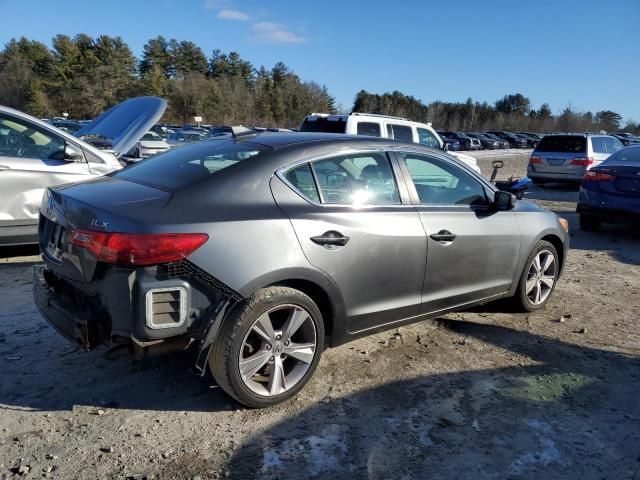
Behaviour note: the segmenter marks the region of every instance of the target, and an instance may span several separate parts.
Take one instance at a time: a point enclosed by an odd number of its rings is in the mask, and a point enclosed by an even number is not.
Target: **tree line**
[[[303,81],[284,63],[278,62],[270,69],[255,66],[235,52],[225,53],[215,49],[208,58],[200,47],[189,41],[179,41],[158,36],[144,44],[142,56],[139,62],[122,38],[104,35],[94,38],[84,34],[73,36],[57,35],[52,39],[51,48],[40,42],[23,38],[10,40],[0,52],[0,103],[40,117],[60,116],[64,112],[77,119],[93,118],[111,106],[133,96],[144,95],[159,96],[168,99],[168,107],[163,120],[172,123],[193,123],[193,116],[201,116],[206,123],[268,126],[297,126],[303,117],[312,111],[335,112],[335,101],[326,88],[314,82]]]
[[[621,115],[611,110],[605,110],[594,113],[577,111],[568,106],[564,108],[560,114],[554,115],[546,102],[537,109],[533,108],[530,99],[519,93],[506,95],[492,104],[474,101],[469,97],[466,102],[450,102],[434,101],[426,105],[412,96],[405,95],[397,91],[383,94],[373,94],[361,89],[356,96],[352,110],[373,113],[405,117],[416,121],[431,122],[436,128],[451,131],[486,131],[493,130],[551,132],[598,132],[602,130],[608,132],[627,131],[634,134],[640,134],[640,124],[630,120],[623,127]]]
[[[56,35],[49,46],[23,37],[9,41],[0,52],[0,104],[13,107],[39,117],[58,116],[67,111],[72,118],[93,118],[109,107],[132,96],[145,95],[159,96],[168,99],[168,107],[163,120],[170,123],[192,123],[194,116],[202,116],[205,123],[292,127],[298,126],[304,116],[312,112],[336,113],[340,109],[326,87],[311,81],[303,81],[284,63],[278,62],[269,69],[263,66],[257,67],[234,52],[212,51],[208,56],[193,42],[158,37],[151,39],[144,45],[141,58],[137,60],[123,38],[104,35],[94,38],[84,34],[73,36]],[[430,122],[438,129],[468,131],[504,130],[550,132],[555,131],[617,131],[622,129],[621,116],[613,111],[581,112],[568,107],[555,116],[546,102],[535,110],[528,98],[519,93],[507,95],[491,104],[470,99],[465,102],[448,102],[436,101],[426,104],[414,97],[397,92],[375,94],[362,90],[356,94],[352,111],[402,116],[417,121]],[[640,124],[629,120],[623,129],[640,135]]]

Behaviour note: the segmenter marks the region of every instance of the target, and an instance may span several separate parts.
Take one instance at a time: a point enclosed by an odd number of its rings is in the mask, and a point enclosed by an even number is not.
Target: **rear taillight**
[[[532,164],[541,164],[543,163],[541,157],[537,156],[531,156],[529,160],[529,163]]]
[[[72,232],[69,241],[72,245],[83,248],[91,252],[99,262],[139,266],[159,264],[181,260],[191,254],[205,243],[208,239],[208,234],[198,233],[134,234],[101,232],[79,229]]]
[[[602,171],[592,170],[587,171],[583,177],[583,180],[590,181],[611,181],[615,180],[615,176],[611,174]]]
[[[583,166],[589,166],[593,164],[594,163],[593,158],[589,157],[585,157],[587,158],[573,158],[570,163],[570,165]]]

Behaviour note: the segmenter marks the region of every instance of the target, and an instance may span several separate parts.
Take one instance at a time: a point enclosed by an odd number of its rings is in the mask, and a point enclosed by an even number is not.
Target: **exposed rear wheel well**
[[[269,286],[284,286],[299,290],[309,296],[316,304],[322,314],[326,337],[330,340],[324,345],[331,345],[330,339],[333,333],[333,323],[335,315],[329,295],[318,285],[310,281],[299,279],[293,279],[291,280],[279,281]]]
[[[554,235],[548,235],[540,239],[546,241],[552,244],[555,248],[558,254],[558,260],[560,264],[560,270],[563,266],[564,254],[564,246],[562,240],[558,236]]]

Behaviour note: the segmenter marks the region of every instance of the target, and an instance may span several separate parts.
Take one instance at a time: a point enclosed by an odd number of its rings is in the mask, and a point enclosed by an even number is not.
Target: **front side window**
[[[440,146],[438,139],[435,136],[430,130],[423,128],[417,128],[418,140],[420,144],[426,145],[433,148],[439,148]]]
[[[380,137],[381,133],[380,124],[371,122],[358,122],[357,127],[357,135],[363,135]]]
[[[346,155],[313,162],[312,164],[321,194],[323,203],[332,204],[355,205],[376,205],[399,204],[400,200],[397,186],[388,157],[385,153],[372,152],[368,153]]]
[[[44,129],[36,125],[8,115],[0,114],[0,156],[19,158],[30,158],[46,160],[63,160],[65,144],[63,140]]]
[[[393,124],[387,124],[387,132],[389,137],[400,140],[409,142],[413,142],[412,130],[410,126]]]
[[[439,159],[424,155],[411,153],[400,153],[400,157],[405,163],[416,190],[420,204],[427,205],[486,205],[487,201],[484,186],[462,169],[444,160]]]

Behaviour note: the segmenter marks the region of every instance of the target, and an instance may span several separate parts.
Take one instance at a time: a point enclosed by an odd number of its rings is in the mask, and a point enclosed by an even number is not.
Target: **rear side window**
[[[384,153],[371,152],[367,153],[342,156],[316,161],[312,164],[321,194],[322,202],[328,204],[357,205],[376,205],[399,204],[400,200],[397,186],[389,160]]]
[[[304,132],[340,133],[345,133],[346,129],[346,119],[342,117],[335,117],[330,116],[326,117],[311,117],[305,118],[300,127],[299,131]]]
[[[585,136],[569,135],[550,135],[544,137],[540,142],[536,148],[536,152],[549,152],[572,153],[586,153],[587,140]]]
[[[440,147],[439,141],[430,130],[423,128],[417,128],[418,140],[420,144],[426,145],[430,147],[436,148]]]
[[[593,137],[591,138],[592,148],[594,153],[606,153],[607,151],[605,144],[605,138],[603,137]]]
[[[185,187],[233,166],[240,162],[258,157],[267,149],[259,145],[246,142],[238,144],[232,141],[216,140],[217,141],[198,142],[186,145],[149,158],[136,163],[111,175],[165,190],[175,190]]]
[[[357,135],[363,135],[381,137],[381,131],[380,124],[371,122],[358,122],[357,127]]]
[[[387,132],[389,137],[400,140],[409,142],[413,142],[412,130],[410,126],[391,124],[387,124]]]
[[[623,148],[624,148],[624,146],[621,141],[614,137],[606,137],[605,139],[605,143],[607,150],[608,153],[614,153]]]
[[[320,201],[319,195],[313,177],[309,164],[305,163],[288,171],[285,175],[286,179],[304,196],[312,201],[316,202]]]

